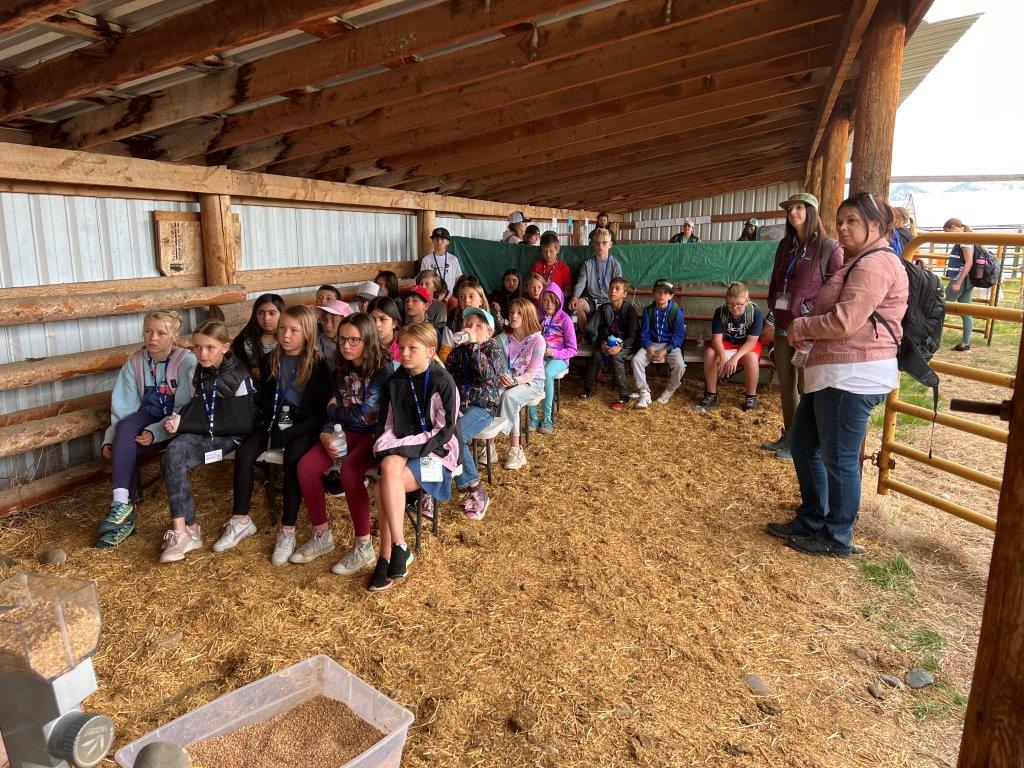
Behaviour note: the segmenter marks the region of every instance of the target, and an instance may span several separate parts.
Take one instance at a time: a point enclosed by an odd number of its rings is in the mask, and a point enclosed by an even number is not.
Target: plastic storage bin
[[[94,582],[24,572],[0,582],[0,673],[33,672],[49,680],[57,678],[94,653],[99,640],[101,625],[100,611]]]
[[[341,768],[399,768],[408,729],[415,718],[412,713],[369,685],[327,656],[319,655],[229,693],[163,726],[117,751],[114,758],[120,768],[133,768],[136,757],[144,746],[154,741],[165,741],[184,747],[205,740],[225,735],[243,727],[260,722],[292,709],[309,699],[319,695],[344,703],[357,715],[386,735],[383,739]]]

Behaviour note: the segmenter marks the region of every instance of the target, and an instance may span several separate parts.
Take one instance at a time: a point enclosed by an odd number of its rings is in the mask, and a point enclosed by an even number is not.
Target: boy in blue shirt
[[[762,310],[750,301],[748,289],[742,282],[733,282],[726,291],[726,303],[715,311],[712,323],[712,338],[704,353],[705,395],[697,407],[698,413],[707,413],[718,404],[717,384],[720,379],[724,381],[734,375],[738,367],[743,367],[746,397],[741,410],[746,411],[758,409],[757,386],[759,375],[759,363],[762,352],[760,337],[764,329],[764,316]]]
[[[639,394],[636,408],[645,409],[651,405],[651,395],[646,376],[647,363],[667,362],[669,370],[669,380],[665,389],[658,399],[659,404],[667,404],[679,386],[686,367],[683,359],[682,348],[685,338],[685,319],[683,311],[672,299],[674,292],[674,285],[666,279],[658,279],[653,286],[653,303],[644,310],[641,322],[640,347],[632,361],[633,372]]]

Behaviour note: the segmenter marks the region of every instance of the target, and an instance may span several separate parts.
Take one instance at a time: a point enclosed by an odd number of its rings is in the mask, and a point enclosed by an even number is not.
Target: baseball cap
[[[687,225],[685,224],[690,224],[691,227],[695,227],[695,224],[692,218],[685,218],[683,222],[683,226]]]
[[[449,232],[446,228],[438,227],[433,230],[431,235],[431,239],[440,238],[448,240],[452,240]]]
[[[752,217],[747,220],[746,219],[745,225],[751,225],[755,227],[759,227],[759,222],[757,218]]]
[[[379,295],[380,289],[378,285],[371,281],[366,281],[361,283],[357,291],[357,297],[361,299],[371,299],[375,298]]]
[[[674,293],[674,284],[666,279],[657,279],[652,288],[652,293],[662,290]]]
[[[423,286],[413,286],[400,292],[400,295],[403,299],[410,296],[416,296],[429,305],[432,299],[427,289]]]
[[[325,313],[343,317],[347,317],[354,312],[351,306],[346,302],[335,299],[325,305],[312,308],[314,312],[319,318]]]
[[[488,326],[493,331],[495,327],[494,318],[489,312],[481,308],[475,307],[468,307],[463,310],[463,319],[465,319],[472,315],[477,315],[484,319]]]
[[[528,236],[534,234],[540,235],[540,230],[538,226],[534,224],[530,224],[526,229],[525,234]]]
[[[513,213],[509,214],[508,219],[509,223],[513,224],[522,223],[528,223],[532,221],[530,218],[526,217],[524,213],[520,211],[514,211]]]
[[[779,204],[780,208],[788,210],[788,207],[792,204],[797,202],[812,206],[817,210],[819,207],[819,203],[816,197],[812,194],[804,192],[792,195],[785,201],[781,201]]]

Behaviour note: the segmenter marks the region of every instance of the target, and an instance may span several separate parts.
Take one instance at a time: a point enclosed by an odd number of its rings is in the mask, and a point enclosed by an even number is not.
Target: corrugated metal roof
[[[949,51],[982,15],[978,13],[930,23],[922,22],[905,48],[903,65],[901,74],[900,105],[911,94]]]

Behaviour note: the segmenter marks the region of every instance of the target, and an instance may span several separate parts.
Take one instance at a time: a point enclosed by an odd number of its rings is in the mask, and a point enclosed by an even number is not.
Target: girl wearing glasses
[[[295,550],[295,528],[301,499],[297,474],[298,461],[317,441],[330,391],[330,374],[327,364],[319,355],[316,340],[316,317],[310,307],[294,306],[285,309],[281,316],[277,332],[278,346],[264,361],[259,392],[260,426],[237,448],[234,470],[234,492],[233,515],[225,525],[222,536],[213,546],[214,552],[222,552],[232,548],[257,531],[250,514],[255,462],[267,448],[283,448],[283,515],[271,561],[276,566],[283,566]]]
[[[319,432],[320,444],[309,449],[299,462],[298,473],[299,483],[313,529],[312,535],[291,557],[292,563],[305,563],[334,550],[335,544],[327,513],[323,474],[340,461],[340,482],[349,510],[355,536],[353,545],[331,570],[338,575],[350,575],[374,563],[376,558],[371,540],[369,495],[364,484],[365,473],[376,464],[372,454],[373,434],[377,421],[380,398],[387,379],[393,371],[390,354],[381,342],[374,319],[364,312],[346,317],[338,331],[333,390],[327,408],[327,417]],[[345,438],[346,452],[343,456],[335,443],[335,425],[341,424]]]

